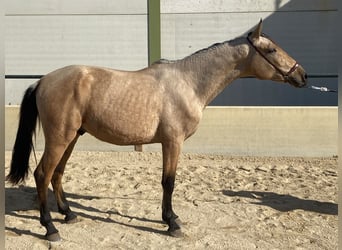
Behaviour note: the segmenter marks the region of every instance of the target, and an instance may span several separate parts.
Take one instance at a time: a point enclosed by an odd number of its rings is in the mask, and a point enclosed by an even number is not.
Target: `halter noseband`
[[[298,67],[299,65],[296,61],[295,63],[290,69],[287,73],[285,73],[280,69],[264,55],[260,49],[256,47],[250,39],[248,35],[247,38],[247,39],[250,44],[263,58],[279,72],[284,78],[285,82],[288,82],[289,80],[290,74],[292,74]]]

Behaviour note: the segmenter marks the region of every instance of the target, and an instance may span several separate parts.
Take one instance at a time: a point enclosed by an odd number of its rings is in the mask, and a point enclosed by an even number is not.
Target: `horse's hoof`
[[[183,224],[179,217],[178,217],[174,220],[175,222],[178,226],[182,226]]]
[[[73,214],[70,214],[64,217],[66,218],[64,219],[67,224],[72,224],[77,222],[78,220],[76,215],[72,213]]]
[[[182,229],[177,229],[175,230],[168,230],[169,235],[173,237],[180,238],[184,236],[184,233],[180,230]]]
[[[61,238],[58,232],[54,233],[53,233],[49,235],[46,235],[47,240],[53,242],[60,241],[61,239]]]
[[[182,221],[180,219],[176,214],[175,217],[174,222],[178,224],[179,226],[183,225]],[[168,224],[167,220],[168,222],[169,220],[163,217],[163,221],[162,222],[166,224]]]

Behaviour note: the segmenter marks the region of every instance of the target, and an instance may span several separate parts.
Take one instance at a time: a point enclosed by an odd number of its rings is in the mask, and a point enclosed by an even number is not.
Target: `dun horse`
[[[59,232],[53,224],[47,202],[48,186],[51,181],[59,210],[67,223],[76,221],[76,216],[71,210],[64,194],[61,181],[67,161],[80,135],[88,133],[105,142],[120,145],[135,145],[161,142],[163,161],[162,185],[163,189],[162,208],[162,218],[169,226],[168,231],[171,236],[182,236],[180,221],[172,208],[172,196],[178,159],[184,141],[195,132],[201,119],[203,110],[227,85],[237,78],[249,76],[281,82],[286,82],[296,87],[306,86],[307,77],[303,68],[272,40],[262,34],[262,20],[247,37],[241,37],[208,47],[180,60],[172,61],[162,60],[144,69],[130,72],[90,66],[70,66],[57,70],[46,75],[26,90],[21,107],[19,125],[13,152],[10,172],[6,179],[14,184],[22,182],[28,174],[30,153],[33,147],[32,138],[35,132],[36,124],[39,119],[45,136],[45,151],[34,173],[40,208],[40,222],[47,230],[46,236],[49,241],[60,240]]]

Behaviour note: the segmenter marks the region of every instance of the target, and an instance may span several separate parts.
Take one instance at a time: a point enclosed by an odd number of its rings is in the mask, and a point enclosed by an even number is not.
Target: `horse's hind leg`
[[[67,223],[71,223],[76,222],[76,220],[77,216],[71,211],[68,201],[67,201],[63,190],[62,183],[61,181],[64,173],[65,167],[66,164],[73,150],[79,136],[78,133],[75,138],[70,144],[64,153],[63,157],[62,158],[56,168],[52,177],[52,179],[51,184],[52,184],[56,199],[58,207],[59,212],[64,215],[65,215],[65,220]]]
[[[40,223],[45,227],[47,231],[46,236],[49,241],[56,241],[60,240],[60,235],[59,237],[58,231],[53,224],[47,202],[48,192],[48,187],[53,175],[55,170],[63,155],[66,149],[67,145],[63,144],[57,145],[50,145],[46,144],[46,146],[42,158],[37,167],[34,173],[36,183],[39,202],[40,208]]]

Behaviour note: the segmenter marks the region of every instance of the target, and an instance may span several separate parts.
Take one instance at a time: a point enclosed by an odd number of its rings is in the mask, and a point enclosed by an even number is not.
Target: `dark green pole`
[[[161,56],[161,46],[160,25],[160,0],[147,0],[148,8],[148,65],[150,65],[154,62],[159,60]],[[142,145],[135,145],[134,149],[142,153],[143,149]]]
[[[148,64],[150,65],[154,62],[159,60],[161,56],[161,37],[160,32],[161,34],[160,27],[160,0],[148,0],[148,54],[149,52],[148,59]]]

